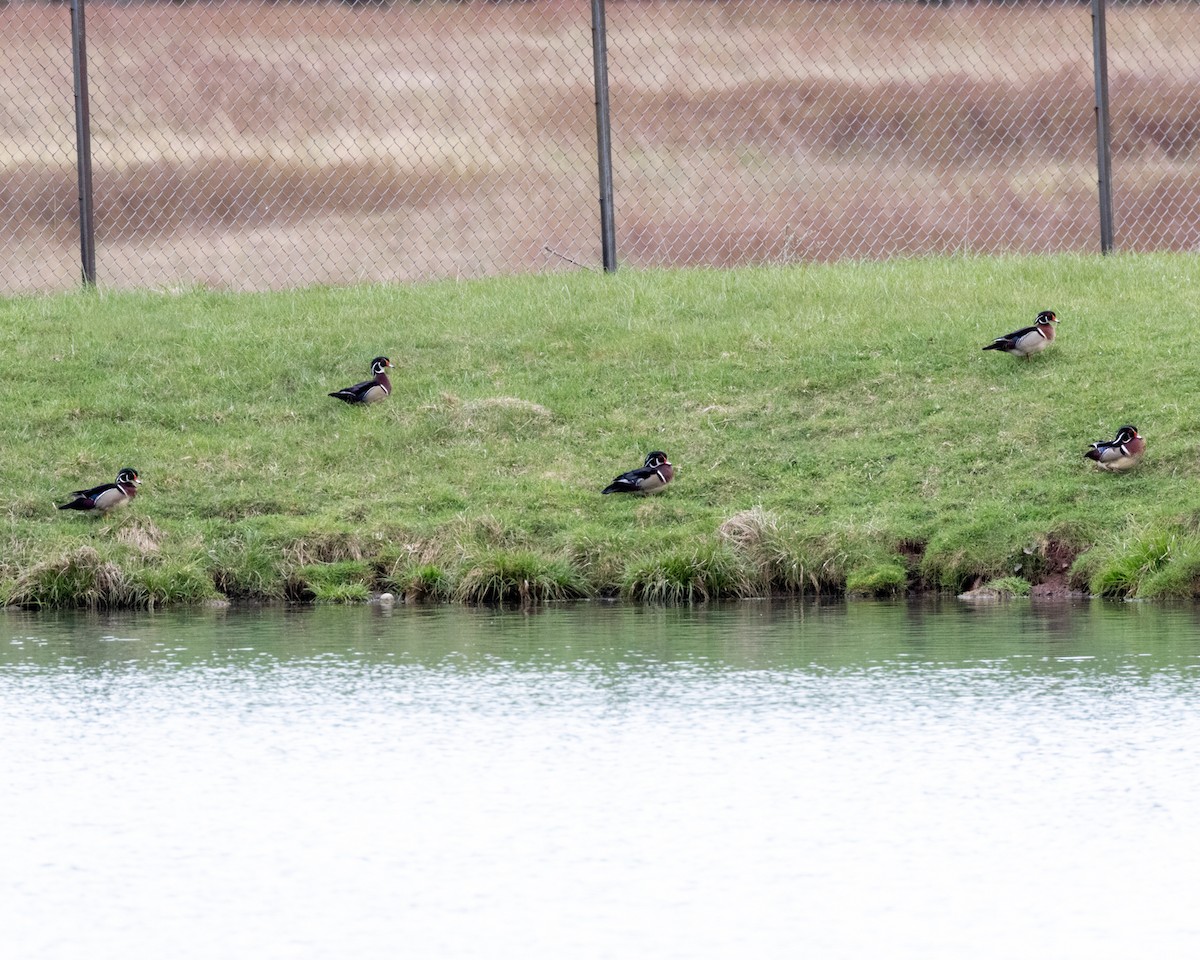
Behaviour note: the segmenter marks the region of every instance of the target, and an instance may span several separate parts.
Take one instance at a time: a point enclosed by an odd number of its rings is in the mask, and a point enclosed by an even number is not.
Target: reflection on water
[[[1185,662],[1196,650],[1200,612],[1191,606],[1166,607],[1144,604],[968,604],[957,602],[816,604],[749,602],[678,609],[598,603],[551,606],[531,615],[487,608],[286,606],[257,608],[215,608],[147,613],[105,613],[0,611],[0,626],[8,643],[0,643],[0,665],[112,668],[120,664],[249,667],[254,664],[311,662],[324,658],[353,663],[401,663],[434,667],[523,663],[596,666],[707,664],[717,669],[787,669],[859,667],[873,660],[957,664],[978,659],[1055,663],[1076,656],[1095,661],[1098,668],[1141,656]]]
[[[1197,853],[1200,627],[1194,608],[1124,604],[778,604],[759,602],[678,610],[581,603],[529,615],[491,610],[309,607],[100,615],[0,612],[0,755],[7,778],[1,803],[0,928],[18,956],[352,956],[480,956],[573,957],[791,955],[802,945],[814,956],[961,957],[1178,955],[1200,939],[1189,885],[1168,878],[1190,875]]]

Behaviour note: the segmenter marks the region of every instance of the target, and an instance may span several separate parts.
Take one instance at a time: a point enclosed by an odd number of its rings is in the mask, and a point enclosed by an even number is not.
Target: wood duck
[[[125,467],[118,472],[115,482],[100,485],[87,489],[74,491],[69,495],[75,499],[57,507],[61,510],[93,511],[103,514],[129,503],[137,494],[137,487],[141,482],[137,471],[132,468]]]
[[[672,481],[674,474],[673,467],[663,451],[654,451],[648,454],[643,467],[629,471],[615,478],[601,493],[605,494],[618,493],[639,493],[646,494],[659,491]]]
[[[1054,311],[1045,310],[1039,313],[1034,324],[997,338],[990,344],[981,349],[986,350],[1000,350],[1015,356],[1026,358],[1041,351],[1055,339],[1055,324],[1059,322]]]
[[[371,369],[374,379],[361,382],[328,395],[351,404],[368,404],[381,401],[391,394],[391,383],[385,371],[393,365],[387,357],[379,356],[371,360]]]
[[[1145,442],[1134,425],[1125,425],[1120,427],[1113,441],[1101,441],[1092,443],[1083,456],[1094,461],[1100,468],[1113,471],[1125,470],[1135,465],[1145,453]]]

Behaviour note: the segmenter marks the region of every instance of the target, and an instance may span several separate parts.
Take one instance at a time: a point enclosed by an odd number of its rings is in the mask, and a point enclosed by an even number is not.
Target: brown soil
[[[1030,596],[1034,599],[1051,600],[1078,599],[1087,596],[1085,592],[1071,587],[1069,581],[1069,571],[1078,553],[1077,548],[1063,541],[1050,539],[1043,548],[1044,571],[1040,582],[1033,585]]]

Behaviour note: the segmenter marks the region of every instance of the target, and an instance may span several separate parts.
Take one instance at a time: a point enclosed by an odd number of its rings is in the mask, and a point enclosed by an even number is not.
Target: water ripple
[[[1200,850],[1190,826],[1200,814],[1196,627],[1191,609],[1130,610],[1106,606],[986,611],[866,604],[819,608],[756,604],[675,611],[580,605],[529,617],[485,611],[304,610],[101,617],[6,615],[10,642],[0,646],[0,756],[5,770],[0,907],[14,955],[111,957],[232,955],[393,957],[398,942],[415,955],[571,957],[780,955],[802,944],[816,956],[1007,957],[1028,951],[1071,956],[1180,955],[1198,936],[1188,885],[1160,882],[1190,870]]]

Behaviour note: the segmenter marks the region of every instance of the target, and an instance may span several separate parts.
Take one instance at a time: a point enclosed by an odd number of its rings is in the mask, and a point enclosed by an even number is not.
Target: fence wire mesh
[[[157,3],[91,1],[87,7],[98,282],[107,288],[202,284],[243,290],[597,266],[600,253],[591,21],[589,1],[364,3],[234,0]],[[609,4],[607,11],[617,249],[622,265],[741,264],[971,251],[1095,250],[1099,236],[1090,6],[1073,3],[914,3],[865,0],[650,0]],[[1117,249],[1196,249],[1200,235],[1200,5],[1176,2],[1114,7],[1108,20]],[[70,12],[65,4],[0,0],[0,107],[4,121],[0,210],[0,290],[66,289],[79,282]]]

